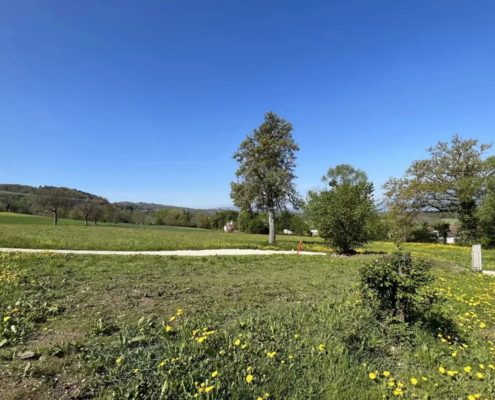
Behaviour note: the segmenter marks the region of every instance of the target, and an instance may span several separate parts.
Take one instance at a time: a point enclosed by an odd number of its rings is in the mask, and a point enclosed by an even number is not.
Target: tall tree
[[[232,157],[240,164],[236,173],[237,181],[231,183],[231,197],[235,205],[245,210],[251,204],[259,210],[268,213],[269,219],[269,243],[273,243],[275,239],[275,215],[278,210],[285,209],[289,203],[296,209],[300,204],[300,198],[294,183],[295,176],[296,158],[295,154],[299,149],[292,136],[293,128],[290,123],[272,112],[268,112],[263,123],[249,135]]]
[[[58,213],[60,208],[67,206],[69,202],[69,198],[67,190],[65,188],[61,188],[51,187],[46,186],[40,189],[38,198],[40,204],[44,210],[49,211],[53,213],[54,222],[54,226],[57,226],[58,222]]]
[[[105,214],[105,208],[103,204],[98,202],[94,202],[92,206],[89,214],[92,219],[93,219],[94,225],[97,225],[97,222],[101,220]]]
[[[392,205],[395,199],[401,199],[402,205],[407,205],[408,212],[430,211],[435,210],[441,212],[453,212],[458,214],[461,224],[461,229],[465,241],[472,241],[478,238],[478,222],[476,216],[476,207],[480,200],[483,186],[488,178],[495,175],[495,157],[486,157],[486,152],[493,146],[489,144],[478,144],[478,140],[472,139],[463,140],[456,134],[450,142],[440,142],[427,150],[431,156],[427,159],[414,161],[407,171],[404,178],[400,179],[390,178],[383,186],[385,195]]]

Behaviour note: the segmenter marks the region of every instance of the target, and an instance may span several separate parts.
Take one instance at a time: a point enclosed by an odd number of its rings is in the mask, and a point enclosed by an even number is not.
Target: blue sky
[[[110,201],[143,201],[193,207],[231,207],[229,192],[237,164],[230,158],[246,135],[261,123],[265,112],[272,110],[294,124],[294,137],[301,149],[298,155],[297,181],[301,194],[320,185],[320,179],[329,167],[345,162],[365,170],[378,189],[389,176],[400,176],[413,160],[426,156],[425,149],[440,140],[448,140],[456,133],[490,143],[495,137],[495,4],[494,0],[316,1],[220,1],[162,0],[132,1],[0,0],[0,183],[67,186],[106,196]]]

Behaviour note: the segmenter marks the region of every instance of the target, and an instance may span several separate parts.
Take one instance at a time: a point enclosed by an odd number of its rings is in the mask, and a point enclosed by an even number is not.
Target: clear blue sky
[[[295,140],[300,146],[297,171],[300,193],[316,187],[328,167],[347,162],[366,171],[377,188],[390,176],[401,176],[412,160],[426,156],[425,149],[439,140],[449,140],[455,133],[489,142],[495,139],[495,0],[458,1],[454,0],[304,1],[160,0],[132,1],[0,0],[0,183],[67,186],[106,196],[110,201],[144,201],[194,207],[230,206],[229,190],[237,166],[231,156],[245,136],[262,122],[264,113],[271,110],[293,123]]]

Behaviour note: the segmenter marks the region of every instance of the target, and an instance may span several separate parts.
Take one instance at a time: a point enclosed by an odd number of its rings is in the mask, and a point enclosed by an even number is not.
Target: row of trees
[[[475,139],[463,140],[456,134],[450,142],[440,142],[435,146],[428,149],[429,158],[413,162],[402,178],[390,178],[383,186],[385,200],[378,204],[373,197],[374,189],[365,172],[348,165],[341,165],[329,169],[321,180],[328,185],[323,189],[309,192],[304,202],[297,192],[295,185],[296,153],[299,149],[292,136],[293,128],[291,124],[270,111],[261,126],[246,137],[233,157],[239,164],[236,174],[237,180],[231,183],[231,197],[235,205],[241,209],[240,215],[250,216],[254,209],[268,214],[269,242],[274,243],[276,214],[290,205],[297,209],[302,207],[305,213],[305,221],[316,228],[330,246],[342,252],[348,252],[374,238],[386,236],[393,238],[397,243],[408,240],[436,240],[427,225],[418,225],[421,215],[435,213],[439,215],[457,215],[460,221],[459,242],[467,244],[481,241],[485,247],[495,247],[495,156],[488,157],[487,153],[491,148],[492,144],[479,144]],[[436,233],[445,241],[450,228],[449,224],[439,221],[435,226]],[[379,209],[388,216],[386,220],[380,217]]]

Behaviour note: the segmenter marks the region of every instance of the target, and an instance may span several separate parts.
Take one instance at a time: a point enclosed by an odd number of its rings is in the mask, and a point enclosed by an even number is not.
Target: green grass
[[[405,398],[438,399],[465,399],[478,393],[491,400],[495,395],[495,373],[489,367],[495,364],[495,351],[492,341],[495,325],[495,278],[469,274],[465,268],[443,262],[437,263],[433,273],[439,278],[434,287],[444,300],[439,309],[451,323],[432,320],[426,324],[409,327],[409,336],[391,332],[375,319],[356,291],[359,267],[377,255],[361,255],[345,258],[292,256],[167,258],[146,256],[67,256],[48,254],[2,254],[0,259],[0,338],[10,338],[0,349],[0,398],[13,399],[95,398],[174,399],[200,398],[205,399],[256,399],[270,393],[269,399],[370,399],[395,398],[393,391],[400,381]],[[35,357],[24,360],[16,355],[33,350]],[[459,372],[452,377],[439,372],[439,367]],[[394,389],[388,386],[385,370],[394,378]],[[202,383],[212,391],[200,393]],[[16,325],[16,335],[12,334],[11,325]],[[471,373],[463,371],[466,366],[471,366]],[[254,378],[249,384],[246,379],[249,374]],[[378,375],[370,380],[369,373]]]
[[[63,220],[67,224],[56,227],[45,224],[37,224],[39,220],[50,220],[39,217],[0,213],[0,247],[48,249],[103,250],[131,251],[223,249],[251,249],[255,247],[262,249],[296,250],[300,241],[303,241],[303,250],[323,252],[331,252],[321,238],[286,235],[277,235],[277,244],[269,245],[267,235],[254,235],[238,233],[226,234],[220,231],[186,228],[124,224],[117,225],[83,226],[81,221]],[[471,248],[451,245],[411,243],[405,243],[404,248],[416,256],[455,263],[469,268],[471,261]],[[368,245],[365,250],[373,252],[390,252],[394,250],[393,243],[376,242]],[[483,250],[483,268],[487,270],[495,270],[495,250]],[[18,221],[34,221],[28,225]]]

